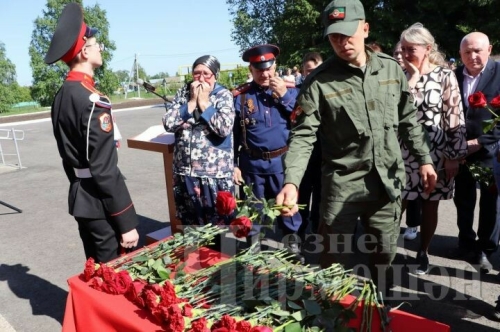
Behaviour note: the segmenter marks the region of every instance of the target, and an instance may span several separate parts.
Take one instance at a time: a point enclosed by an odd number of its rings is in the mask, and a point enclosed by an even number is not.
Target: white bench
[[[8,165],[5,160],[5,156],[17,156],[17,162],[18,160],[17,167],[20,169],[22,169],[21,157],[18,145],[18,141],[24,140],[24,130],[18,130],[13,128],[11,129],[0,129],[0,157],[2,165]],[[3,140],[13,141],[15,148],[15,153],[4,153],[1,143]]]

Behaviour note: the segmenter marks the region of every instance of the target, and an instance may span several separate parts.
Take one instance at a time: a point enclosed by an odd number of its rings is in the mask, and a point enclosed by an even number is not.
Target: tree
[[[29,49],[30,59],[30,65],[32,69],[33,77],[32,95],[34,100],[36,100],[43,106],[47,106],[51,104],[53,98],[62,84],[68,71],[67,65],[59,61],[49,66],[44,63],[43,59],[48,50],[52,36],[56,28],[58,19],[65,5],[71,2],[76,2],[82,5],[82,0],[47,0],[46,8],[41,17],[37,17],[34,22],[35,24]],[[114,42],[109,40],[109,25],[106,15],[106,11],[102,10],[98,4],[91,7],[84,7],[84,19],[87,25],[97,28],[100,32],[97,36],[100,42],[104,43],[106,47],[106,51],[102,52],[103,62],[102,67],[98,68],[95,73],[95,79],[99,84],[100,91],[106,94],[111,94],[118,86],[118,81],[115,76],[108,68],[108,64],[112,57],[112,53],[116,48]]]
[[[441,50],[448,57],[458,57],[459,44],[464,35],[473,31],[481,31],[488,35],[494,50],[500,46],[500,40],[497,33],[500,19],[496,13],[500,0],[443,0],[439,1],[429,0],[363,0],[367,22],[370,24],[370,34],[366,42],[377,41],[386,53],[391,54],[392,49],[399,39],[401,32],[415,22],[421,22],[433,35]],[[282,66],[290,67],[299,64],[303,54],[310,50],[319,51],[325,58],[333,53],[328,42],[323,36],[323,25],[320,17],[328,2],[316,0],[226,0],[233,23],[232,38],[242,51],[256,44],[275,43],[281,48],[281,54],[278,60]]]
[[[129,76],[129,71],[123,70],[119,70],[114,72],[117,78],[120,83],[127,82],[128,82]]]
[[[17,88],[15,65],[8,59],[6,55],[6,51],[4,43],[0,42],[0,113],[8,111],[11,107],[16,101],[16,96],[15,91],[12,87]]]
[[[150,77],[152,79],[159,79],[169,77],[169,76],[168,72],[162,72],[158,73]]]

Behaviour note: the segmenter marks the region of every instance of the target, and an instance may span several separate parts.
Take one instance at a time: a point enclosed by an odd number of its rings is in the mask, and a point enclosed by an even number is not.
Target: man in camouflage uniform
[[[384,291],[391,280],[391,275],[387,272],[396,253],[401,213],[401,191],[405,184],[405,170],[397,137],[398,133],[419,163],[425,191],[432,191],[436,181],[436,177],[423,128],[416,121],[416,112],[406,79],[398,63],[392,57],[365,49],[364,40],[368,35],[369,25],[365,21],[364,8],[359,0],[334,0],[324,9],[323,16],[325,31],[335,54],[307,77],[299,95],[292,117],[294,123],[290,134],[289,149],[284,159],[285,173],[285,186],[277,198],[277,204],[284,203],[295,207],[283,210],[283,215],[293,215],[297,210],[296,201],[298,188],[318,132],[322,150],[322,198],[320,210],[320,238],[322,243],[316,247],[321,253],[320,263],[324,268],[334,263],[341,263],[347,268],[353,267],[351,242],[358,217],[362,220],[368,239],[359,249],[370,254],[369,270],[373,279]]]

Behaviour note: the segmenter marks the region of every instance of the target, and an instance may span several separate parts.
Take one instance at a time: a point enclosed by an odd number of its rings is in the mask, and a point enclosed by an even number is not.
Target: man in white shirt
[[[492,48],[486,35],[480,32],[473,32],[463,38],[460,45],[460,54],[463,65],[457,68],[456,73],[464,105],[468,145],[467,164],[476,163],[483,167],[492,168],[500,133],[498,128],[486,133],[483,132],[483,121],[492,119],[492,114],[485,108],[471,108],[467,99],[471,94],[480,91],[485,95],[488,102],[500,94],[500,64],[489,58]],[[455,178],[455,195],[454,200],[457,210],[457,224],[459,229],[458,244],[458,251],[453,255],[458,258],[465,258],[470,254],[477,254],[477,262],[481,271],[486,273],[493,269],[489,257],[497,250],[500,236],[500,220],[496,212],[497,193],[484,183],[480,183],[479,222],[477,233],[473,230],[474,212],[477,197],[476,182],[466,165],[461,165],[459,174]]]

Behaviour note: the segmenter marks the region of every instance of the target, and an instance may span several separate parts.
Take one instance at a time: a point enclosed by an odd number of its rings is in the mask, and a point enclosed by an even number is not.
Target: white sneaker
[[[414,240],[417,236],[418,231],[418,227],[407,227],[405,231],[403,236],[405,240]]]

